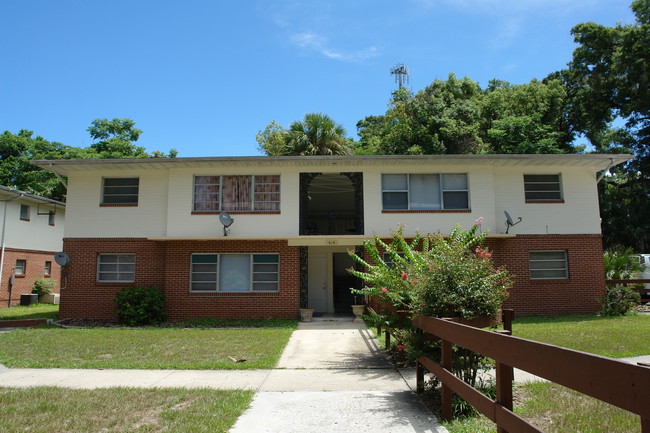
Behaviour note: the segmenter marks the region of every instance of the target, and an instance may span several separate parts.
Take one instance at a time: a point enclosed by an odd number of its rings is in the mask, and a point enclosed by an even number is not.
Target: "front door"
[[[347,269],[354,267],[354,262],[347,253],[333,253],[333,284],[334,306],[335,313],[346,314],[352,314],[352,310],[351,305],[355,303],[354,295],[351,293],[350,288],[356,288],[358,284],[358,279],[350,274]]]
[[[310,251],[308,258],[308,267],[309,271],[308,280],[308,307],[313,308],[316,312],[323,313],[328,313],[328,271],[329,265],[327,252],[316,252]]]

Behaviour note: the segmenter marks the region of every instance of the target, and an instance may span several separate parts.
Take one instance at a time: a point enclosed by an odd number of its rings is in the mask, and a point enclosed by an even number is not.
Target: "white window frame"
[[[529,253],[529,274],[531,280],[562,280],[569,279],[569,275],[568,252],[565,250],[531,250]],[[537,258],[532,257],[533,254],[543,254],[545,253],[553,254],[554,253],[563,253],[564,257],[563,259],[564,265],[562,268],[554,267],[533,269],[532,264],[533,263],[556,262],[561,260],[556,258],[551,259]],[[534,276],[535,271],[564,271],[564,276],[552,277],[546,277]]]
[[[221,212],[223,208],[223,193],[224,177],[235,176],[246,176],[251,178],[251,199],[250,210],[244,211],[234,211],[226,210],[226,212],[280,212],[281,196],[281,175],[277,174],[244,175],[216,175],[202,174],[193,176],[192,208],[192,212],[205,213]],[[197,210],[196,206],[197,182],[196,184],[197,179],[203,177],[219,177],[219,184],[218,199],[216,209],[202,210]],[[278,176],[278,189],[279,199],[277,201],[261,201],[256,199],[257,194],[265,194],[255,191],[256,181],[256,177],[262,177],[265,176]],[[265,203],[277,203],[277,210],[256,209],[256,202]]]
[[[100,253],[97,257],[97,268],[96,281],[103,283],[112,282],[127,283],[131,283],[135,281],[135,275],[137,262],[135,253]],[[102,265],[106,265],[108,264],[117,264],[117,270],[113,271],[102,271],[101,269]],[[103,264],[102,259],[110,256],[117,256],[119,260],[115,263],[112,262]],[[102,279],[102,274],[114,274],[118,273],[118,279]],[[133,271],[120,270],[120,265],[133,265]],[[131,257],[133,258],[132,262],[125,261],[121,262],[121,257]],[[119,278],[120,274],[127,276],[130,275],[130,279],[123,279]]]
[[[438,208],[417,209],[417,211],[454,211],[459,210],[463,211],[471,209],[470,200],[470,196],[469,177],[468,173],[381,173],[381,188],[382,210],[394,212],[405,211],[412,211],[411,206],[411,188],[410,179],[411,175],[430,175],[437,176],[438,182],[440,201],[440,207]],[[467,197],[467,208],[451,208],[445,207],[445,192],[465,192]],[[388,209],[384,207],[384,193],[406,193],[406,208]],[[406,190],[388,190],[384,189],[384,175],[405,175],[407,188]],[[443,178],[446,175],[464,175],[466,180],[467,187],[464,189],[445,189]]]
[[[51,275],[52,266],[52,262],[50,261],[45,261],[44,264],[44,275],[47,276]]]
[[[538,202],[542,203],[547,202],[555,202],[563,200],[562,177],[560,173],[524,173],[523,177],[524,181],[524,196],[526,202]],[[526,180],[526,176],[557,176],[557,182],[546,182]],[[554,185],[557,184],[557,190],[553,189],[537,191],[527,190],[528,185]],[[536,193],[557,194],[557,197],[541,198],[529,198],[529,194],[534,194]]]
[[[189,287],[190,292],[195,293],[275,293],[279,292],[280,284],[280,253],[191,253],[190,258]],[[250,284],[248,291],[224,290],[220,287],[221,267],[221,260],[222,256],[247,256],[249,259],[249,278]],[[194,256],[216,256],[216,262],[208,264],[216,264],[216,272],[195,272],[193,266],[195,264],[192,260]],[[276,265],[278,271],[274,272],[265,272],[255,271],[255,265],[261,265],[268,264]],[[276,280],[270,281],[261,280],[255,281],[255,274],[264,274],[275,273],[277,276]],[[269,262],[255,263],[254,256],[273,256],[277,257],[277,262]],[[193,280],[193,274],[214,274],[214,279],[207,281],[200,280],[196,281]],[[270,290],[254,290],[255,283],[264,284],[276,284],[277,288]],[[214,283],[214,289],[193,289],[194,283]]]
[[[131,176],[129,177],[106,177],[102,178],[101,203],[102,205],[113,206],[113,205],[120,206],[137,206],[139,201],[139,194],[140,178],[136,176]],[[107,194],[106,188],[133,188],[133,187],[137,188],[135,193],[111,193]],[[134,185],[125,184],[119,185],[106,185],[107,180],[111,181],[122,180],[136,180],[138,184]],[[107,202],[106,197],[113,197],[116,199],[121,197],[123,199],[115,201],[111,200]]]

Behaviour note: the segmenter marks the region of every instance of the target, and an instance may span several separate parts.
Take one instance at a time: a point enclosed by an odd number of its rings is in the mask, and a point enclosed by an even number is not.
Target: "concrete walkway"
[[[53,386],[84,389],[122,386],[127,387],[159,388],[166,387],[228,389],[247,389],[257,391],[251,406],[239,419],[230,433],[282,432],[286,433],[311,432],[334,433],[343,432],[442,433],[447,431],[417,397],[403,376],[393,366],[363,323],[353,323],[351,317],[337,320],[318,320],[308,323],[300,323],[290,339],[275,370],[118,370],[78,369],[14,369],[0,368],[0,385],[10,387]]]

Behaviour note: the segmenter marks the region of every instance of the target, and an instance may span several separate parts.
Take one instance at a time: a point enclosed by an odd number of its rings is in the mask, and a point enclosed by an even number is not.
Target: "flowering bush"
[[[402,226],[392,234],[392,240],[388,245],[378,237],[364,244],[365,250],[372,260],[371,264],[351,252],[352,259],[363,266],[364,271],[348,270],[354,275],[362,279],[368,286],[352,292],[375,297],[391,307],[378,312],[370,309],[367,318],[373,325],[390,328],[400,352],[413,359],[425,352],[437,359],[440,349],[420,333],[414,332],[411,322],[412,317],[419,315],[438,317],[458,316],[468,319],[481,315],[495,317],[512,284],[510,274],[504,269],[495,268],[492,259],[492,253],[482,245],[488,233],[480,233],[480,226],[483,221],[480,217],[468,231],[463,230],[459,225],[455,226],[447,238],[439,234],[418,235],[410,242],[404,238]],[[475,385],[478,371],[487,367],[487,361],[484,357],[456,346],[453,369],[465,382]]]

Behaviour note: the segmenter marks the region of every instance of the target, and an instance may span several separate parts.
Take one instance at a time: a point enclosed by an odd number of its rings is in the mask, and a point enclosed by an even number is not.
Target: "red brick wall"
[[[515,282],[504,307],[514,309],[517,315],[549,315],[597,312],[600,308],[596,298],[602,297],[605,287],[605,280],[603,260],[602,235],[518,235],[514,238],[488,239],[486,244],[493,252],[493,260],[497,266],[504,265],[515,277]],[[564,280],[530,280],[528,252],[531,250],[563,250],[567,252],[569,278]]]
[[[113,298],[125,283],[97,283],[96,276],[98,253],[136,253],[136,285],[154,286],[163,289],[165,293],[169,320],[212,317],[221,318],[240,318],[297,317],[299,305],[299,247],[288,247],[287,241],[247,241],[234,239],[211,241],[176,241],[156,242],[143,239],[64,239],[65,250],[72,259],[67,267],[67,287],[61,290],[61,318],[115,318]],[[504,307],[515,309],[517,315],[544,315],[594,312],[600,308],[595,298],[602,296],[605,284],[602,256],[602,240],[600,235],[518,235],[513,238],[488,238],[487,245],[492,251],[496,266],[504,265],[516,277],[511,293]],[[280,253],[280,291],[276,293],[193,293],[189,291],[190,269],[190,254],[195,253],[258,253]],[[566,250],[568,254],[569,280],[530,280],[527,255],[530,250]]]
[[[68,284],[62,293],[60,318],[115,318],[113,298],[125,283],[101,283],[96,281],[97,257],[98,253],[136,253],[136,285],[154,286],[164,290],[168,319],[173,321],[191,318],[267,318],[271,317],[292,318],[297,317],[299,305],[299,247],[289,247],[286,241],[255,241],[231,240],[205,241],[175,241],[157,242],[144,239],[64,239],[64,249],[71,258],[68,268]],[[195,253],[280,253],[280,291],[272,293],[193,293],[189,292],[190,270],[190,254]]]
[[[487,238],[486,245],[493,253],[492,257],[496,266],[504,266],[513,276],[514,283],[509,296],[503,307],[514,309],[517,315],[548,315],[592,313],[601,309],[596,299],[602,297],[605,287],[602,242],[602,235],[518,235],[513,238]],[[567,252],[569,278],[560,280],[531,280],[529,270],[529,254],[530,250],[563,250]],[[370,304],[375,308],[379,306],[375,301]],[[366,253],[365,260],[372,262]],[[390,239],[384,239],[385,243],[390,243]]]
[[[16,276],[14,285],[12,286],[11,305],[18,305],[20,301],[20,295],[31,293],[34,282],[39,278],[46,276],[44,273],[45,261],[51,261],[51,273],[48,277],[57,281],[55,292],[59,293],[60,268],[54,261],[54,252],[16,249],[10,248],[5,248],[5,252],[2,273],[2,280],[0,283],[0,308],[8,307],[9,289],[9,284],[13,268],[15,268],[17,260],[26,260],[25,276]]]

